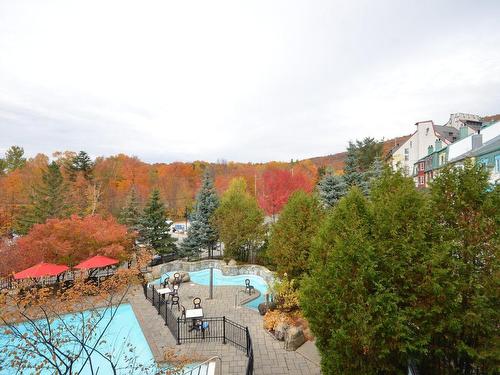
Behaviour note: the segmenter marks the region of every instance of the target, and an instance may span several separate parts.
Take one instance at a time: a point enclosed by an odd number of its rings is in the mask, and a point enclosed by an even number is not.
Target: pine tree
[[[368,192],[369,193],[372,187],[376,182],[378,180],[382,177],[384,170],[385,165],[381,158],[377,156],[374,160],[372,164],[369,169],[365,172],[365,176]]]
[[[23,234],[27,233],[34,224],[43,223],[49,218],[62,218],[68,216],[67,193],[67,187],[64,182],[60,169],[57,163],[53,161],[48,166],[47,170],[43,173],[41,184],[33,187],[30,199],[30,204],[27,208],[25,213],[20,220],[18,224],[18,231]]]
[[[157,253],[168,253],[176,251],[175,241],[170,234],[170,224],[167,223],[165,215],[165,207],[161,200],[159,189],[154,189],[148,202],[145,207],[139,223],[139,229],[140,239],[151,246]]]
[[[203,180],[202,186],[196,198],[195,208],[190,218],[190,226],[187,237],[183,242],[181,246],[182,253],[187,256],[199,254],[203,248],[208,249],[210,253],[213,249],[218,239],[218,234],[216,229],[211,222],[211,218],[219,205],[219,200],[211,177],[209,173],[205,173]]]
[[[24,156],[24,148],[17,146],[11,146],[6,152],[4,161],[7,171],[10,172],[14,171],[14,170],[22,168],[26,163],[26,159]]]
[[[139,224],[141,216],[140,206],[135,187],[132,187],[128,196],[127,197],[126,202],[120,213],[119,220],[120,223],[127,226],[130,231],[134,231],[139,229]]]
[[[94,166],[94,164],[88,154],[84,151],[80,151],[73,159],[70,166],[70,170],[73,177],[76,172],[82,172],[86,180],[92,179],[92,175]]]
[[[319,182],[317,186],[317,190],[322,203],[325,208],[330,208],[336,205],[336,204],[347,192],[347,185],[345,182],[343,177],[332,173],[327,173]]]
[[[364,176],[359,167],[358,151],[356,146],[353,142],[349,142],[346,158],[344,162],[344,172],[343,177],[346,184],[349,188],[354,186],[358,186],[364,193],[367,187],[365,184]]]

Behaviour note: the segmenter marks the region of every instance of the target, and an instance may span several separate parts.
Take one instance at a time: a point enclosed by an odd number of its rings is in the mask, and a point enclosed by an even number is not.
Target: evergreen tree
[[[383,143],[382,142],[378,142],[371,138],[367,137],[361,141],[357,140],[356,143],[350,142],[347,151],[344,169],[344,178],[346,183],[349,187],[358,186],[365,195],[369,195],[370,185],[370,170],[375,162],[379,165],[380,161],[375,160],[381,156]]]
[[[344,171],[343,178],[348,188],[355,186],[359,187],[365,194],[369,188],[366,183],[364,174],[360,171],[358,155],[358,150],[355,144],[349,141],[346,158],[344,162]]]
[[[296,278],[302,275],[309,267],[308,261],[311,242],[317,230],[317,223],[321,221],[322,211],[320,204],[317,198],[302,191],[297,191],[291,195],[287,203],[282,210],[278,220],[272,227],[267,253],[273,263],[277,266],[277,270],[280,275],[286,274],[291,278]]]
[[[12,146],[6,151],[4,161],[7,172],[11,172],[17,169],[24,167],[26,163],[26,159],[24,156],[24,148],[17,146]]]
[[[259,207],[255,199],[248,193],[245,180],[242,178],[233,179],[228,189],[223,195],[219,206],[216,210],[212,220],[220,236],[221,241],[224,243],[224,254],[226,258],[234,257],[239,260],[252,262],[255,258],[257,251],[264,245],[265,229],[263,225],[264,217],[264,213]]]
[[[5,175],[7,166],[7,164],[3,158],[0,158],[0,176],[1,176]]]
[[[433,325],[431,347],[438,349],[429,351],[429,356],[422,358],[423,373],[431,373],[434,368],[441,368],[444,373],[475,374],[479,373],[488,374],[498,373],[498,368],[500,355],[498,343],[498,328],[500,305],[498,284],[500,272],[500,187],[493,188],[488,184],[489,173],[482,165],[466,162],[463,168],[445,168],[430,186],[430,191],[433,221],[436,232],[434,243],[435,253],[432,267],[434,299],[440,303],[430,311]]]
[[[327,173],[319,182],[317,186],[317,190],[322,203],[325,208],[330,208],[336,205],[339,200],[347,193],[347,185],[345,182],[343,177],[332,173]]]
[[[313,331],[317,338],[317,345],[322,355],[322,369],[324,373],[361,374],[392,373],[404,373],[409,360],[429,351],[428,341],[430,326],[425,318],[427,311],[432,309],[434,301],[430,296],[427,285],[432,255],[429,250],[432,244],[428,235],[432,227],[426,198],[416,190],[413,181],[398,174],[387,171],[373,187],[369,201],[354,187],[338,204],[324,222],[313,244],[311,257],[312,267],[310,274],[302,283],[301,305]]]
[[[94,166],[94,164],[88,154],[84,151],[80,151],[73,159],[70,166],[70,170],[73,176],[78,172],[82,172],[86,180],[92,179],[92,175]]]
[[[139,223],[139,232],[141,240],[148,244],[158,253],[169,253],[176,250],[175,240],[170,236],[170,224],[167,223],[165,213],[165,207],[161,200],[159,189],[154,189],[145,207]]]
[[[57,163],[53,161],[44,172],[42,176],[42,181],[40,185],[33,186],[32,193],[30,197],[30,204],[25,211],[24,215],[20,219],[18,223],[18,231],[23,234],[27,233],[34,224],[43,223],[49,218],[62,218],[68,216],[67,193],[67,187],[64,182],[60,169]]]
[[[141,217],[140,206],[135,187],[132,187],[128,196],[127,197],[125,204],[121,211],[119,216],[119,220],[120,224],[126,225],[129,230],[134,231],[139,229],[139,224]]]
[[[198,255],[203,248],[208,249],[211,253],[217,242],[218,238],[218,234],[216,229],[211,221],[212,216],[219,205],[219,200],[211,177],[209,173],[205,173],[201,189],[197,194],[195,206],[190,218],[190,227],[188,230],[188,235],[181,245],[181,249],[183,254],[188,256],[193,255]]]

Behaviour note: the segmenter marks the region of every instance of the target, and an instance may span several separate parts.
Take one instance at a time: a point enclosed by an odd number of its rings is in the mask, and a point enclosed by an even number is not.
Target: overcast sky
[[[415,121],[431,119],[442,125],[454,111],[483,115],[500,113],[500,1],[403,1],[311,1],[273,0],[131,1],[83,1],[0,0],[0,153],[13,144],[22,145],[29,157],[41,152],[49,154],[57,150],[85,150],[93,156],[128,153],[149,162],[208,160],[262,161],[299,159],[344,151],[348,141],[367,136],[388,138],[413,133]]]

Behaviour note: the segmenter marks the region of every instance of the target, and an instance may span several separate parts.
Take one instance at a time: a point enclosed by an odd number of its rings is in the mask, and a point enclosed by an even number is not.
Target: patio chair
[[[178,309],[178,311],[180,311],[179,296],[175,295],[176,296],[172,296],[171,302],[171,306],[170,307],[172,311],[173,306],[176,305],[177,305]]]
[[[173,291],[169,293],[169,296],[173,297],[174,296],[178,296],[179,285],[173,285],[172,290]]]
[[[173,277],[174,277],[173,285],[174,284],[180,284],[181,282],[182,281],[179,273],[174,273]]]
[[[198,309],[201,308],[201,299],[198,297],[194,298],[193,301],[194,309]]]
[[[255,292],[255,288],[250,283],[250,279],[246,279],[245,282],[245,292],[249,292],[247,293],[252,294]]]
[[[185,306],[181,304],[181,320],[182,318],[185,324],[186,322],[186,310]]]

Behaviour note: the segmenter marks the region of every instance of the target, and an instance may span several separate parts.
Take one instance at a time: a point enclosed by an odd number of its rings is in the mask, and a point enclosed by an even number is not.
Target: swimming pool
[[[106,323],[111,322],[105,333],[106,339],[99,342],[97,349],[103,353],[110,353],[117,363],[118,373],[130,373],[132,355],[126,352],[132,347],[134,365],[141,368],[140,373],[155,373],[157,368],[153,356],[130,304],[122,304],[116,308],[116,315],[111,321],[106,317],[99,322],[91,318],[91,313],[85,311],[83,315],[86,319],[90,318],[90,322],[95,321],[98,333],[102,332]],[[4,375],[33,373],[33,368],[27,368],[22,372],[12,366],[13,355],[12,351],[3,353],[0,350],[0,374]],[[112,373],[110,364],[95,352],[91,357],[93,362],[94,370],[99,367],[102,374]],[[73,331],[84,323],[79,314],[68,314],[61,318]],[[7,344],[13,344],[16,339],[4,332],[1,326],[0,348]],[[80,348],[72,343],[64,344],[59,348],[66,353],[74,353]],[[23,333],[32,334],[32,328],[26,323],[21,323],[16,327]],[[32,365],[42,362],[39,356],[30,356],[23,361],[28,361]],[[50,325],[56,332],[62,326],[62,321],[56,321]],[[38,349],[44,354],[48,354],[48,350],[42,344]],[[80,374],[90,374],[90,367],[87,365]],[[42,370],[41,374],[49,374],[54,373],[50,369]],[[36,326],[43,327],[43,322],[39,321]],[[105,314],[112,314],[108,310]],[[82,365],[74,367],[78,368]]]
[[[235,285],[245,287],[245,279],[249,279],[251,284],[260,292],[260,296],[244,305],[257,311],[259,304],[265,302],[265,295],[268,291],[269,287],[265,280],[262,277],[254,275],[248,275],[226,276],[218,269],[214,269],[214,286],[223,285]],[[209,285],[210,279],[210,269],[205,269],[199,271],[189,272],[191,282],[202,285]],[[164,274],[159,281],[163,282],[166,276]],[[173,275],[174,272],[170,272],[169,275]]]

